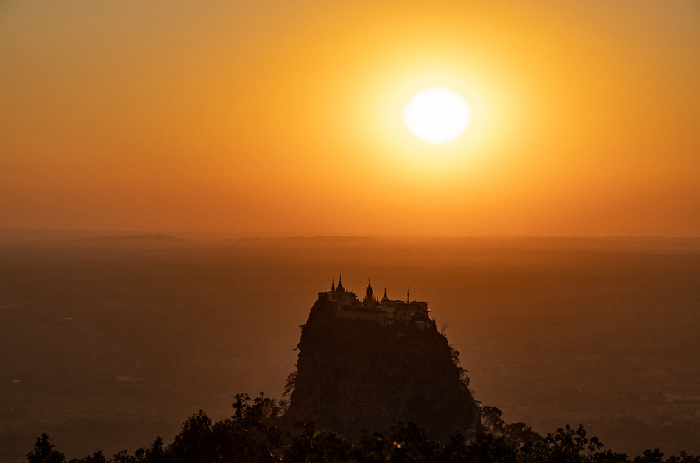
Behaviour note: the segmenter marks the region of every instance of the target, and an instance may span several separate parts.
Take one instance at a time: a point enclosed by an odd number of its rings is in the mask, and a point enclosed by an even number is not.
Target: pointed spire
[[[408,287],[407,292],[407,301],[405,302],[410,303],[410,287]]]
[[[332,282],[331,291],[335,291],[335,288],[334,279],[333,277]]]
[[[371,284],[371,280],[368,279],[368,286],[366,290],[366,293],[364,301],[366,303],[374,301],[373,288],[372,290]]]
[[[339,276],[339,282],[337,287],[336,290],[340,292],[344,292],[345,290],[342,284],[342,272]]]
[[[385,301],[383,300],[388,300],[387,291],[386,287],[385,285],[383,299],[381,300]]]

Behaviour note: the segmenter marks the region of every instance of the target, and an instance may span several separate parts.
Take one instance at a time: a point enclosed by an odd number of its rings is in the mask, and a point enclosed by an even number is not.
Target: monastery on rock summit
[[[410,293],[408,293],[406,301],[388,299],[385,287],[382,299],[378,300],[369,281],[364,298],[361,302],[355,293],[347,289],[342,285],[342,274],[336,287],[333,279],[330,291],[318,292],[318,302],[335,303],[333,307],[335,317],[368,320],[373,320],[384,326],[398,323],[405,324],[414,324],[417,328],[422,329],[435,325],[435,320],[430,318],[427,302],[417,301],[410,301]]]

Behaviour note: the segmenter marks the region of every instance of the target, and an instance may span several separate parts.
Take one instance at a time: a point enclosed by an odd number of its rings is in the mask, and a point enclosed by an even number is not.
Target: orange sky
[[[207,1],[0,1],[0,227],[150,230],[256,230],[279,234],[478,235],[700,235],[700,3],[695,1],[421,2],[336,1]],[[472,105],[473,123],[461,139],[445,145],[429,145],[408,134],[401,121],[402,106],[412,94],[434,84],[458,90]]]

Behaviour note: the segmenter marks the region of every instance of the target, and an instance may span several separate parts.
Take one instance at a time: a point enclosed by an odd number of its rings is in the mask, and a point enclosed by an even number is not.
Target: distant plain
[[[667,455],[683,450],[700,454],[700,240],[653,239],[515,238],[417,240],[344,238],[190,241],[49,240],[0,242],[0,461],[17,462],[31,449],[35,437],[45,431],[68,457],[82,457],[101,448],[106,455],[147,445],[161,434],[168,443],[186,417],[202,408],[216,420],[230,414],[234,393],[245,392],[281,398],[286,377],[294,368],[299,331],[319,291],[327,290],[341,270],[345,286],[363,295],[369,276],[376,295],[386,287],[390,299],[404,299],[409,286],[411,299],[427,301],[439,328],[446,324],[447,339],[459,351],[477,400],[501,408],[507,421],[524,421],[543,434],[566,424],[582,423],[611,449],[636,455],[646,448],[660,447]]]

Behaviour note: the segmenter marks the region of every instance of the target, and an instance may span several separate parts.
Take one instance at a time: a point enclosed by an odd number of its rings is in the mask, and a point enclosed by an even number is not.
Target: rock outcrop
[[[467,387],[466,371],[458,366],[457,353],[448,345],[448,341],[436,328],[433,322],[421,330],[413,323],[399,323],[383,326],[375,321],[337,317],[337,302],[319,299],[312,308],[307,322],[302,328],[296,372],[289,377],[292,390],[288,415],[294,421],[312,421],[319,427],[338,432],[350,438],[356,437],[363,428],[381,430],[400,421],[413,421],[427,428],[433,438],[444,440],[457,429],[466,433],[473,432],[478,425],[479,411]]]

